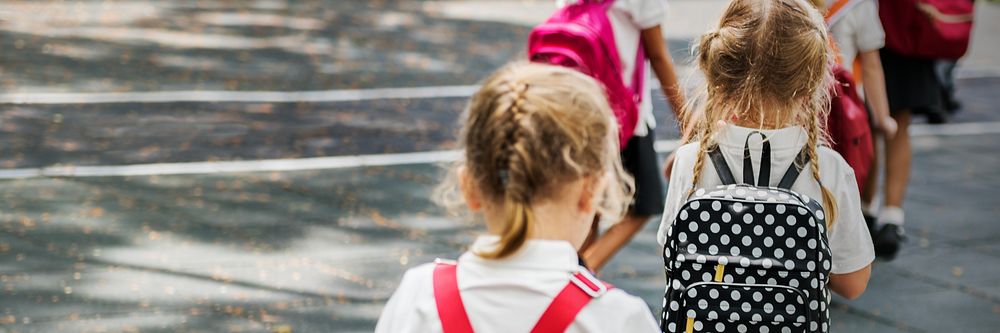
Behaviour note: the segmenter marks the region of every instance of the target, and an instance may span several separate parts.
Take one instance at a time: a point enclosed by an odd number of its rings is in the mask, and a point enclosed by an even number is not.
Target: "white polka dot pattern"
[[[743,185],[728,185],[709,190],[698,190],[682,207],[668,233],[667,242],[663,248],[668,280],[667,289],[664,295],[661,328],[665,332],[684,332],[688,318],[694,318],[695,331],[740,332],[828,332],[830,292],[827,288],[831,263],[821,203],[787,190]],[[721,275],[716,272],[718,265],[724,266]]]

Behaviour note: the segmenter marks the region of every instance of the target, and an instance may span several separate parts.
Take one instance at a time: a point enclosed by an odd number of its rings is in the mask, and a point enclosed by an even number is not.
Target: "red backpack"
[[[528,56],[531,61],[562,66],[575,69],[594,78],[604,86],[609,103],[613,110],[619,125],[619,138],[620,148],[624,147],[632,136],[639,119],[638,106],[642,98],[645,74],[645,53],[640,39],[631,85],[627,86],[623,81],[623,67],[617,49],[612,27],[606,12],[615,1],[579,0],[579,2],[559,9],[544,23],[534,28],[530,33],[528,47]]]
[[[832,142],[832,148],[839,153],[854,170],[858,186],[861,188],[869,175],[874,155],[874,148],[867,110],[857,91],[850,73],[843,66],[836,64],[832,69],[834,77],[836,81],[831,93],[831,108],[827,123],[827,129]]]
[[[831,142],[832,148],[839,153],[854,170],[859,189],[864,186],[870,171],[874,155],[874,148],[868,112],[863,101],[859,95],[853,78],[848,70],[840,62],[839,52],[831,37],[831,43],[837,55],[837,62],[831,68],[835,83],[831,90],[831,107],[827,122],[827,129]],[[832,24],[850,6],[862,0],[839,0],[831,5],[826,15],[827,24]]]
[[[570,278],[570,281],[553,300],[538,320],[531,333],[543,333],[564,332],[574,321],[577,314],[593,299],[601,296],[614,287],[595,278],[588,273],[578,272]],[[457,280],[457,265],[453,262],[447,262],[439,260],[436,265],[433,274],[433,291],[440,321],[444,333],[474,333],[472,326],[465,308],[462,302]]]
[[[974,4],[972,0],[879,0],[879,13],[886,35],[886,47],[900,54],[917,58],[934,59],[957,59],[962,57],[968,49],[973,21]]]

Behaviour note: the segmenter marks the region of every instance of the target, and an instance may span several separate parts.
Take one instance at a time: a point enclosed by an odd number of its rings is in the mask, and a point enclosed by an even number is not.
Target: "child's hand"
[[[881,120],[877,126],[877,129],[881,132],[888,138],[894,137],[897,131],[898,126],[895,120],[891,116],[886,116]]]

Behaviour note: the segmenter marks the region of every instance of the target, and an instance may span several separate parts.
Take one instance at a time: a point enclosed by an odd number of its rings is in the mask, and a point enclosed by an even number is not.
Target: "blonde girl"
[[[528,332],[546,325],[549,311],[578,311],[561,324],[566,332],[657,332],[657,326],[646,304],[640,299],[604,285],[579,264],[578,249],[584,241],[597,214],[611,218],[620,217],[627,205],[632,183],[622,169],[618,158],[617,127],[601,88],[590,78],[573,70],[538,64],[513,64],[499,70],[485,81],[482,87],[472,98],[463,118],[463,127],[460,137],[465,155],[439,190],[439,199],[449,206],[459,205],[482,216],[487,229],[455,263],[426,264],[409,270],[383,311],[376,332]],[[565,303],[555,302],[565,292],[579,292],[588,289],[582,308],[567,310]],[[458,282],[445,284],[442,277],[450,276]],[[463,309],[455,311],[455,299]],[[445,295],[438,294],[448,290],[455,292]]]
[[[725,11],[717,27],[702,36],[698,48],[698,65],[705,76],[706,86],[702,93],[700,108],[689,113],[693,127],[689,142],[677,150],[658,238],[661,245],[665,242],[667,228],[690,193],[698,188],[712,188],[722,183],[711,163],[706,163],[708,151],[719,149],[729,165],[740,165],[743,159],[745,142],[753,131],[762,132],[770,143],[772,170],[786,170],[805,146],[810,161],[791,189],[808,197],[821,198],[830,224],[828,236],[832,253],[832,275],[829,285],[832,290],[847,298],[859,297],[867,285],[874,253],[861,211],[861,203],[852,169],[837,153],[824,145],[823,126],[828,108],[832,52],[829,48],[827,30],[819,13],[805,0],[734,0]],[[761,138],[755,135],[749,140],[754,170],[760,170]],[[776,186],[783,174],[771,173],[770,186]],[[742,168],[731,168],[735,179],[743,179]]]

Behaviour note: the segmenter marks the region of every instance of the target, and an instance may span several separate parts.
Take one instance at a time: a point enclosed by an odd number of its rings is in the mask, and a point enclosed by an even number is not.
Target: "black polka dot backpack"
[[[709,157],[724,185],[711,189],[697,189],[681,207],[673,223],[667,230],[667,240],[663,250],[667,282],[663,303],[661,329],[666,332],[826,332],[830,329],[828,308],[830,295],[827,285],[830,275],[831,259],[821,201],[789,190],[809,160],[805,147],[775,187],[769,186],[771,159],[770,145],[763,133],[755,132],[749,135],[744,148],[743,165],[743,183],[737,184],[718,146],[709,151]],[[749,145],[749,138],[758,134],[764,139],[758,183],[754,184]]]

